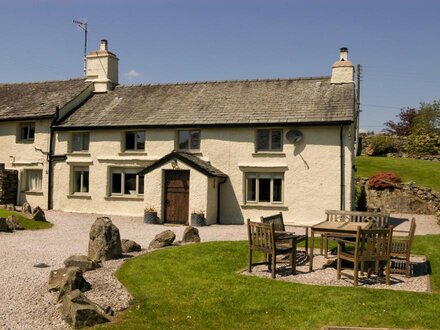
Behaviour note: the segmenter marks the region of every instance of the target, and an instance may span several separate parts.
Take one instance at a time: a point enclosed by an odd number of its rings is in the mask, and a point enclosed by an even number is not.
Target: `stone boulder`
[[[10,228],[8,224],[6,219],[4,218],[0,218],[0,232],[9,232],[10,230]]]
[[[23,213],[28,216],[32,216],[32,210],[31,206],[28,202],[24,202],[26,203],[23,203],[22,208],[22,213]]]
[[[64,320],[70,324],[75,328],[80,328],[87,327],[108,322],[112,321],[111,320],[110,316],[105,314],[105,312],[98,305],[94,303],[90,300],[78,290],[74,290],[66,295],[63,300],[62,307],[62,312]]]
[[[6,206],[6,210],[11,211],[15,211],[15,207],[14,204],[7,204]]]
[[[199,230],[198,229],[191,226],[185,228],[182,239],[181,243],[189,243],[200,242]]]
[[[141,251],[141,246],[137,243],[134,241],[126,239],[122,239],[121,241],[122,251],[124,253],[136,252]]]
[[[169,246],[173,243],[176,237],[176,236],[173,231],[169,230],[167,230],[163,232],[156,235],[154,239],[150,242],[149,247],[151,249],[160,248],[164,247]]]
[[[107,260],[120,258],[122,255],[122,251],[120,235],[119,230],[112,222],[108,217],[101,217],[96,219],[96,220],[92,226],[89,234],[89,238],[88,257],[93,260],[100,260],[104,261]]]
[[[91,285],[84,279],[83,274],[80,268],[76,267],[69,267],[67,268],[63,268],[51,271],[50,273],[48,286],[50,292],[59,291],[58,301],[61,301],[64,296],[68,293],[74,290],[79,290],[83,292],[87,291],[91,289]]]
[[[10,215],[7,219],[6,217],[6,222],[10,229],[11,230],[23,230],[25,229],[18,220],[16,216],[14,215]]]
[[[38,206],[34,208],[32,214],[34,220],[37,221],[47,221],[45,215],[44,211]]]
[[[94,270],[101,267],[100,262],[98,261],[92,260],[86,256],[82,255],[72,255],[64,261],[65,266],[68,267],[76,267],[80,268],[83,273],[89,271]]]

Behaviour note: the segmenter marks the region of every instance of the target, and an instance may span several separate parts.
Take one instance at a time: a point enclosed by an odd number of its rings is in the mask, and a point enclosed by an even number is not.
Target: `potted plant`
[[[157,212],[155,208],[153,207],[149,207],[144,209],[144,223],[151,224],[157,224]]]
[[[191,213],[191,225],[194,226],[205,226],[206,224],[206,222],[203,210],[196,210]]]

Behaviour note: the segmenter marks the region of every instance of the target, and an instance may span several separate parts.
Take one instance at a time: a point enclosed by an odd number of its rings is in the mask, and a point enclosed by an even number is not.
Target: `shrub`
[[[408,153],[412,155],[435,155],[439,154],[440,148],[440,139],[438,135],[431,133],[426,133],[424,134],[412,134],[407,137],[405,144],[405,148]]]
[[[396,174],[391,172],[381,172],[370,177],[368,183],[369,187],[372,188],[377,189],[381,189],[394,188],[398,186],[401,181],[400,177]]]
[[[374,135],[369,138],[369,142],[368,149],[372,150],[371,154],[374,156],[380,155],[384,155],[388,153],[395,152],[397,151],[396,146],[396,138],[392,136],[382,135]]]

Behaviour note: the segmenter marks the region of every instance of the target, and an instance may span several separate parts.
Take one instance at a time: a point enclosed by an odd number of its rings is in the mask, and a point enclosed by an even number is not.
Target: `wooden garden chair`
[[[292,268],[292,274],[296,274],[296,247],[295,236],[288,238],[287,234],[284,238],[293,240],[293,244],[290,245],[278,244],[275,235],[275,224],[273,223],[268,224],[257,222],[251,222],[250,219],[247,219],[249,246],[249,272],[252,272],[252,267],[256,265],[267,264],[269,270],[272,274],[272,278],[276,278],[276,257],[279,255],[289,255],[289,263]],[[254,263],[253,260],[253,251],[258,251],[264,253],[266,257],[264,262]]]
[[[409,278],[411,274],[411,268],[410,255],[412,243],[415,234],[416,226],[416,222],[415,218],[412,218],[409,231],[395,230],[395,232],[400,232],[407,233],[407,236],[397,236],[393,237],[391,245],[391,261],[392,259],[391,268],[392,273],[404,274]]]
[[[363,275],[365,269],[365,265],[368,265],[368,277],[371,273],[373,264],[376,272],[379,272],[380,263],[385,263],[385,270],[386,284],[390,285],[390,257],[393,227],[391,226],[386,229],[366,229],[362,230],[361,227],[358,227],[355,241],[351,241],[340,238],[336,238],[338,245],[337,274],[337,279],[341,279],[342,263],[343,260],[353,263],[354,279],[354,286],[358,285],[358,271]]]

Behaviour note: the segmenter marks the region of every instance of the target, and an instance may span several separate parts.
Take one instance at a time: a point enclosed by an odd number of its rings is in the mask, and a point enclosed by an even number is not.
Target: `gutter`
[[[340,210],[345,210],[345,154],[344,143],[344,139],[343,135],[344,127],[342,124],[340,127]]]
[[[220,185],[224,184],[227,180],[227,177],[224,177],[222,182],[219,182],[217,188],[217,222],[215,223],[220,224],[220,202],[221,201],[220,194],[221,190],[220,189]]]
[[[52,184],[53,178],[53,172],[52,165],[54,158],[53,151],[54,153],[54,145],[53,141],[54,137],[54,125],[58,118],[59,114],[59,108],[57,105],[57,107],[50,126],[50,132],[49,149],[49,153],[47,157],[48,165],[48,198],[47,202],[48,210],[52,209],[53,207],[52,203],[53,187],[53,182]]]

